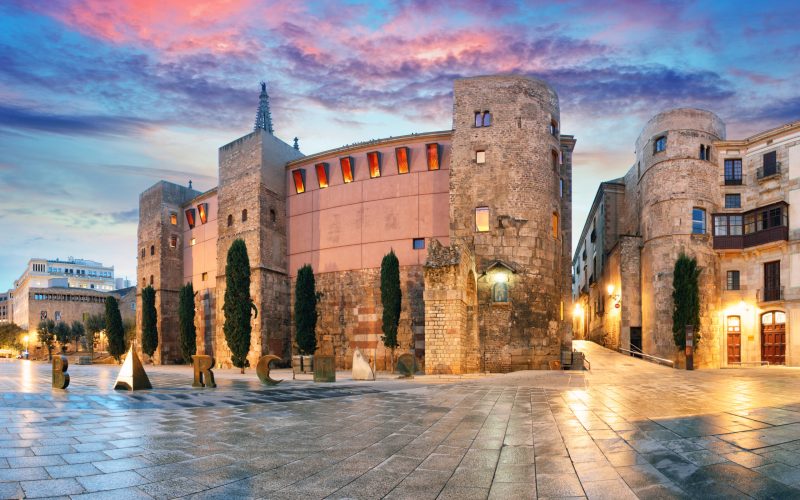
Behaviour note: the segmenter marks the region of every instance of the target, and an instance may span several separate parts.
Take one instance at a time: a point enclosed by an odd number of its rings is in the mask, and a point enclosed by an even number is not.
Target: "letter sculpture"
[[[52,387],[58,389],[66,389],[70,382],[70,376],[67,372],[68,366],[68,360],[66,356],[57,355],[52,358]]]
[[[192,387],[203,387],[212,388],[216,387],[214,376],[212,369],[214,360],[210,355],[193,355],[194,381],[193,379]]]
[[[125,360],[114,385],[114,390],[131,390],[152,389],[152,386],[140,360],[137,355],[132,346],[131,346],[126,356]]]
[[[273,355],[265,355],[260,358],[257,364],[256,370],[258,377],[263,384],[268,385],[276,385],[283,380],[275,380],[270,377],[270,363],[273,361],[282,359],[280,357]]]

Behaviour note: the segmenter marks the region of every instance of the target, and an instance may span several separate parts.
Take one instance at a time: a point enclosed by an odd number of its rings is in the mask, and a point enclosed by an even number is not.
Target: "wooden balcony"
[[[743,249],[777,241],[788,241],[789,232],[787,226],[778,226],[744,235],[715,236],[713,242],[713,248],[718,250],[735,249]]]

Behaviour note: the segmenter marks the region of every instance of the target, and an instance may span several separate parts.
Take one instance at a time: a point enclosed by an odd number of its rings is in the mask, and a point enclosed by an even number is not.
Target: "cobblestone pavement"
[[[800,498],[800,369],[777,367],[687,372],[669,369],[607,351],[590,343],[581,345],[594,369],[588,372],[525,372],[457,380],[423,377],[410,381],[353,382],[340,372],[341,383],[327,384],[288,380],[276,387],[261,387],[253,373],[217,372],[218,389],[192,389],[190,367],[146,367],[156,390],[131,393],[111,391],[117,366],[70,366],[72,383],[66,392],[49,389],[49,364],[0,360],[0,498],[34,497],[111,498],[356,498],[592,498]]]

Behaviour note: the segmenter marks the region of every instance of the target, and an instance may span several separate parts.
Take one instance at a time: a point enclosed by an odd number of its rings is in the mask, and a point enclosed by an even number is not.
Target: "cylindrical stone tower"
[[[568,267],[562,264],[565,248],[569,249],[569,226],[564,226],[562,215],[564,184],[571,181],[561,160],[560,122],[558,96],[550,86],[539,80],[517,76],[487,76],[456,80],[454,88],[453,140],[450,173],[450,239],[474,251],[477,282],[478,351],[481,370],[502,371],[546,368],[549,361],[558,359],[561,338],[565,334],[564,299],[569,278]]]
[[[641,256],[642,328],[644,352],[682,363],[683,353],[678,351],[673,340],[672,325],[673,302],[672,291],[674,265],[681,252],[696,258],[700,269],[701,341],[695,355],[695,365],[718,367],[720,362],[718,320],[713,313],[719,296],[719,268],[713,246],[711,217],[720,208],[717,200],[721,199],[718,167],[712,160],[718,153],[710,147],[713,141],[725,138],[725,124],[712,112],[695,109],[675,109],[658,114],[647,123],[636,142],[637,167],[640,199],[640,226],[643,244]]]

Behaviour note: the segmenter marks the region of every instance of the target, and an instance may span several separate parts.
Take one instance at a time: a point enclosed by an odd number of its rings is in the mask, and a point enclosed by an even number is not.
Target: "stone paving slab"
[[[47,364],[0,360],[0,498],[37,497],[107,498],[445,498],[787,498],[800,497],[800,400],[794,396],[800,370],[778,367],[687,372],[651,365],[589,344],[582,347],[593,364],[590,372],[521,372],[480,377],[392,380],[384,377],[375,382],[357,383],[347,379],[324,385],[292,380],[273,388],[261,386],[252,374],[221,372],[218,389],[191,389],[190,367],[146,367],[156,390],[133,393],[109,391],[116,367],[84,366],[69,368],[75,384],[66,391],[50,390]]]

